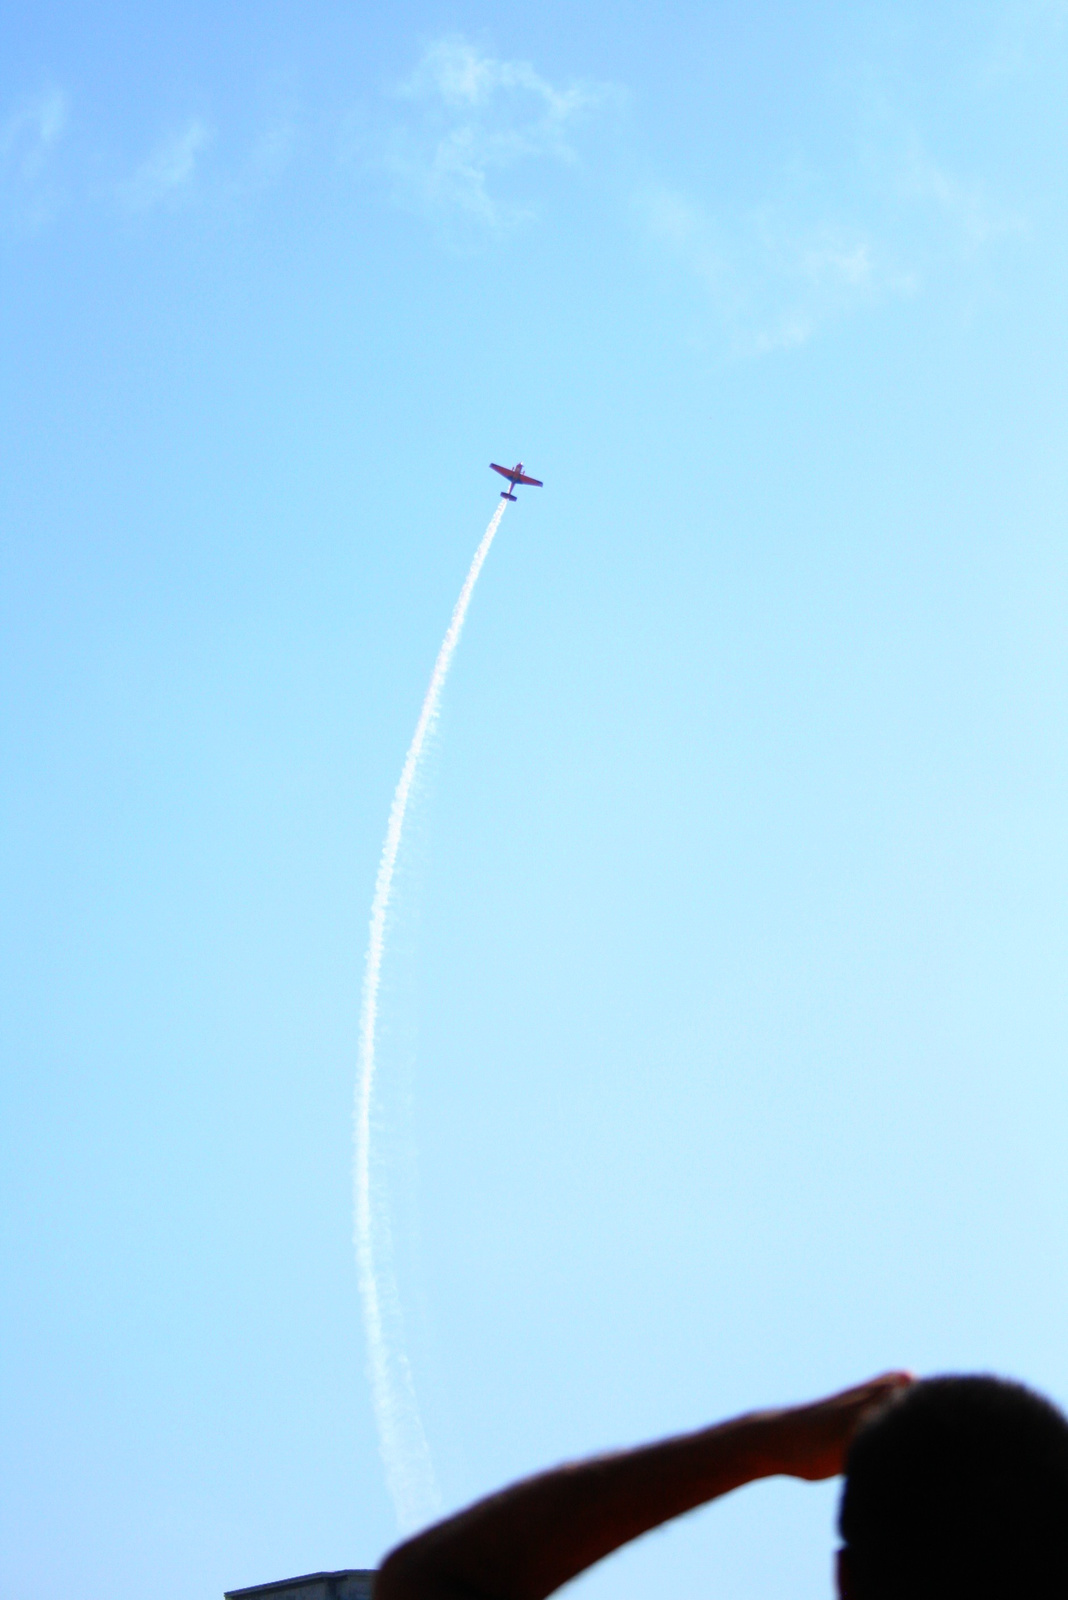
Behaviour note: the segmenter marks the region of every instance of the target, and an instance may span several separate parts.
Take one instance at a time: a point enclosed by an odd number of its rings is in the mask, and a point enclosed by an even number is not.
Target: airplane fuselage
[[[519,461],[514,468],[510,469],[501,466],[495,463],[491,463],[491,468],[509,481],[511,490],[501,491],[501,498],[515,502],[518,498],[513,491],[519,483],[538,487],[543,486],[541,480],[536,480],[524,474],[523,463]]]

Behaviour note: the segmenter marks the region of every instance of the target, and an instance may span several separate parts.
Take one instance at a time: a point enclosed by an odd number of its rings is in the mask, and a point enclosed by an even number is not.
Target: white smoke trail
[[[434,1517],[440,1503],[430,1452],[420,1416],[409,1361],[396,1340],[391,1343],[389,1325],[399,1326],[399,1295],[390,1264],[378,1247],[377,1236],[386,1242],[387,1221],[372,1204],[371,1165],[371,1110],[374,1086],[378,1000],[390,898],[409,800],[428,736],[437,718],[441,695],[466,616],[472,593],[508,502],[502,499],[477,549],[440,648],[393,799],[372,902],[359,1029],[359,1063],[355,1098],[354,1239],[373,1407],[387,1482],[401,1531],[409,1531]]]

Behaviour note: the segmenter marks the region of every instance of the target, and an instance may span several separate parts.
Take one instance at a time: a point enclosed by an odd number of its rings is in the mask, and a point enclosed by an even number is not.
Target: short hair
[[[1068,1418],[1051,1402],[1020,1384],[989,1376],[947,1376],[924,1380],[897,1394],[858,1430],[847,1454],[839,1524],[855,1600],[1068,1600]]]

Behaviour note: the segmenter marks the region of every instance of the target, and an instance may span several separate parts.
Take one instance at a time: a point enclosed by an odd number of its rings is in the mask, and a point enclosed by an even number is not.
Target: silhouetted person
[[[752,1413],[695,1433],[561,1467],[511,1486],[417,1535],[388,1555],[379,1575],[375,1600],[540,1600],[590,1565],[642,1533],[748,1482],[781,1474],[814,1481],[846,1472],[840,1516],[838,1583],[841,1600],[1068,1600],[1068,1421],[1051,1403],[1020,1385],[989,1377],[942,1377],[919,1382],[898,1371],[807,1406]]]

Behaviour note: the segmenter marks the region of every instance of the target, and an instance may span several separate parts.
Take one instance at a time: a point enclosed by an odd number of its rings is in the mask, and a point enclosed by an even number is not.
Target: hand
[[[861,1423],[894,1395],[914,1383],[914,1375],[905,1371],[893,1371],[814,1403],[762,1414],[760,1420],[766,1432],[768,1458],[773,1472],[812,1481],[833,1477],[841,1473],[848,1446]]]

